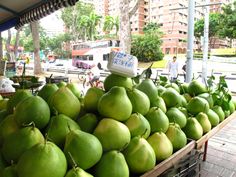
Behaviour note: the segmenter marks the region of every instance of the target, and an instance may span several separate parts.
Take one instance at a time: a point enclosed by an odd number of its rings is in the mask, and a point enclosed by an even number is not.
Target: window
[[[138,31],[138,28],[135,28],[135,31]]]

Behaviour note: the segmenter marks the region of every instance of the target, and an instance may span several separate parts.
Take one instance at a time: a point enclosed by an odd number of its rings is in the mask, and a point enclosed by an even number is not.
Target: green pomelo
[[[103,149],[103,151],[117,150],[121,150],[126,145],[130,142],[131,137],[130,132],[127,126],[124,124],[113,119],[112,119],[105,118],[101,120],[98,125],[95,129],[94,131],[94,135],[98,138],[102,145]]]
[[[155,101],[155,99],[158,95],[158,93],[157,88],[151,79],[146,79],[144,80],[140,83],[140,84],[136,86],[137,89],[143,92],[147,95],[149,99],[151,104]]]
[[[195,140],[197,140],[201,138],[203,134],[203,129],[201,125],[197,120],[196,118],[192,117],[191,117],[187,119],[187,123],[186,125],[183,129],[183,130],[187,137],[188,138]]]
[[[65,86],[70,89],[75,96],[79,99],[81,96],[81,92],[78,84],[76,83],[69,83]]]
[[[45,143],[40,143],[34,146],[24,153],[20,158],[17,164],[17,171],[18,177],[53,177],[64,177],[66,173],[67,169],[67,163],[66,158],[63,152],[54,143],[50,142],[43,142]]]
[[[77,121],[82,131],[84,131],[88,133],[93,133],[93,132],[97,125],[99,121],[96,115],[92,113],[86,113],[84,116],[80,117]]]
[[[82,131],[80,130],[74,130],[76,131],[72,131],[66,136],[66,140],[64,150],[68,163],[73,167],[74,163],[74,162],[80,165],[78,166],[84,170],[88,169],[95,165],[100,159],[102,155],[103,149],[102,151],[102,146],[98,139],[93,135]]]
[[[14,113],[14,117],[19,126],[25,125],[30,123],[33,122],[34,122],[35,126],[40,129],[44,128],[48,123],[50,119],[50,110],[48,105],[41,97],[37,96],[31,96],[20,102],[17,106]]]
[[[187,106],[187,108],[188,112],[194,115],[196,115],[201,112],[205,112],[204,113],[208,112],[209,108],[209,105],[207,101],[203,98],[197,97],[195,97],[191,99]]]
[[[165,102],[166,106],[166,107],[171,108],[169,107],[173,107],[179,104],[180,102],[180,95],[175,89],[171,88],[167,88],[166,91],[163,92],[162,97]]]
[[[146,139],[150,134],[151,128],[150,129],[150,125],[149,123],[145,117],[143,117],[143,115],[139,113],[133,113],[130,117],[125,123],[125,124],[129,129],[132,138],[136,136],[141,136]]]
[[[82,169],[78,167],[75,168],[72,168],[72,169],[68,171],[65,177],[92,177],[94,176],[88,173]]]
[[[0,123],[9,115],[6,109],[4,109],[0,111]]]
[[[216,112],[219,117],[220,122],[222,122],[225,118],[225,114],[221,106],[216,105],[211,109],[215,112],[215,114]]]
[[[58,88],[64,87],[68,84],[66,82],[62,81],[57,84]]]
[[[187,108],[183,107],[178,107],[179,110],[184,114],[187,119],[188,117],[188,113]]]
[[[217,116],[217,112],[216,114],[212,109],[208,109],[210,110],[206,113],[210,122],[212,126],[213,127],[214,127],[219,124],[220,120],[218,114]]]
[[[183,94],[188,93],[188,88],[189,84],[187,83],[183,83],[179,86],[180,92],[180,94]]]
[[[104,93],[105,92],[101,89],[94,87],[90,87],[92,88],[89,88],[85,95],[84,100],[84,106],[86,110],[86,111],[93,112],[97,112],[97,107],[99,99],[101,98]]]
[[[127,95],[130,100],[132,104],[132,112],[135,113],[139,113],[143,115],[145,115],[148,111],[150,108],[150,101],[147,95],[141,91],[137,89],[133,88],[135,89],[129,90],[127,90]]]
[[[168,130],[167,129],[166,135],[169,139],[171,142],[173,146],[173,150],[176,151],[184,147],[187,143],[187,138],[185,134],[181,129],[179,125],[174,123],[170,123]]]
[[[102,158],[101,159],[95,167],[95,176],[98,177],[129,177],[129,169],[124,156],[121,152],[114,150],[103,154]]]
[[[234,104],[235,109],[236,107],[236,97],[232,97],[232,101]]]
[[[225,116],[226,119],[230,114],[230,110],[224,110]]]
[[[232,100],[232,98],[229,102],[230,115],[231,114],[235,111],[235,106]]]
[[[106,117],[112,118],[119,121],[123,121],[127,120],[130,116],[132,112],[132,105],[126,93],[126,92],[125,88],[115,86],[112,88],[106,93],[101,97],[98,103],[98,110],[101,116]]]
[[[203,98],[207,100],[210,108],[212,108],[214,105],[214,103],[212,95],[208,93],[204,93],[200,94],[197,96]]]
[[[147,139],[148,142],[152,147],[155,153],[157,162],[164,160],[171,156],[173,152],[173,147],[171,142],[166,135],[162,132],[157,132],[153,134]]]
[[[3,98],[5,99],[0,100],[0,110],[2,110],[7,109],[7,105],[9,100],[8,98]]]
[[[196,96],[202,93],[208,92],[207,91],[207,90],[206,86],[199,81],[197,80],[192,80],[189,84],[188,89],[188,93],[192,96]]]
[[[187,101],[183,95],[180,95],[179,99],[180,97],[180,101],[179,104],[176,106],[179,107],[187,107],[187,103],[188,105]]]
[[[155,100],[152,102],[151,107],[157,107],[161,109],[165,114],[167,110],[167,109],[164,101],[162,97],[158,96],[157,96]]]
[[[204,134],[210,131],[212,127],[211,124],[211,123],[208,118],[207,114],[206,114],[202,112],[201,112],[197,114],[196,118],[197,120],[201,125],[203,129],[203,134]]]
[[[132,89],[133,85],[132,80],[133,79],[125,77],[118,75],[112,73],[112,74],[109,75],[105,78],[104,83],[104,87],[106,92],[110,90],[112,87],[116,86],[123,87],[127,88]]]
[[[3,158],[2,155],[2,153],[0,153],[0,174],[1,176],[2,172],[7,165],[7,164]]]
[[[44,85],[42,89],[38,92],[38,96],[39,96],[44,99],[48,104],[49,102],[49,100],[52,95],[59,89],[57,85],[55,84],[48,84]]]
[[[180,89],[178,85],[175,83],[169,83],[165,85],[165,88],[171,88],[175,89],[178,93],[180,93]]]
[[[14,95],[10,98],[7,104],[7,110],[8,114],[12,114],[14,110],[18,103],[19,103],[25,99],[33,95],[28,91],[26,90],[17,90]]]
[[[75,119],[78,117],[80,110],[80,102],[76,96],[66,87],[60,87],[50,98],[49,103],[50,109],[59,114],[63,114],[73,119]]]
[[[18,130],[11,134],[5,139],[2,149],[3,155],[6,161],[7,161],[10,163],[12,161],[17,162],[22,154],[29,149],[35,145],[39,143],[43,143],[44,142],[44,138],[40,131],[35,127],[31,126],[27,127],[25,127]]]
[[[15,120],[13,115],[11,115],[13,114],[9,115],[1,122],[0,127],[0,145],[3,144],[3,143],[6,138],[7,137],[11,134],[19,129],[19,127]]]
[[[123,152],[124,155],[130,171],[133,173],[137,174],[144,173],[150,170],[155,167],[156,162],[156,158],[155,153],[153,149],[150,145],[146,140],[146,139],[138,137],[134,137],[130,142]]]
[[[158,96],[161,96],[162,94],[166,89],[164,86],[158,85],[157,88]]]
[[[66,136],[70,131],[76,130],[80,130],[80,128],[78,124],[73,120],[67,116],[62,114],[59,114],[59,115],[51,117],[51,119],[46,131],[46,133],[48,137],[49,140],[53,142],[58,146],[62,148],[63,147],[65,142]]]
[[[193,98],[189,95],[191,94],[185,93],[183,95],[185,98],[188,104],[188,102]]]
[[[145,116],[149,123],[151,127],[151,131],[152,133],[154,132],[158,132],[160,131],[165,133],[167,130],[169,126],[169,120],[165,113],[159,108],[155,107],[152,107],[146,115],[147,116]]]
[[[14,165],[10,166],[9,166],[3,169],[2,173],[0,173],[1,177],[18,177],[16,169],[16,166]]]
[[[173,107],[169,109],[166,114],[169,120],[169,122],[177,123],[180,127],[181,128],[185,127],[187,120],[185,114],[181,112],[178,108]]]

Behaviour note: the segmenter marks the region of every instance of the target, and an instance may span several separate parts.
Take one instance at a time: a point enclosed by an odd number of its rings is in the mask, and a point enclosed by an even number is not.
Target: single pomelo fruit
[[[208,112],[209,108],[209,104],[208,103],[204,98],[199,97],[195,97],[191,99],[188,104],[187,107],[188,112],[194,115],[196,115],[201,112],[206,112],[204,113]]]
[[[166,106],[166,107],[171,108],[169,107],[173,107],[179,104],[180,102],[180,95],[175,89],[171,88],[167,88],[166,91],[163,92],[162,97],[165,102]]]
[[[210,110],[206,113],[210,122],[212,126],[213,127],[214,127],[219,124],[220,120],[218,114],[217,116],[217,112],[216,114],[212,109],[208,109]]]
[[[211,124],[211,122],[210,122],[206,113],[201,112],[197,114],[196,118],[201,125],[203,129],[203,132],[204,134],[210,131],[212,127]]]
[[[70,89],[75,96],[79,99],[81,96],[81,92],[78,84],[76,83],[69,83],[65,86]]]
[[[52,95],[59,89],[57,85],[55,84],[48,84],[44,85],[42,89],[38,92],[38,96],[39,96],[44,99],[48,104],[49,102],[49,100]]]
[[[166,114],[169,120],[169,122],[177,123],[180,127],[181,128],[183,128],[186,124],[187,120],[185,114],[181,112],[178,108],[173,107],[169,109]]]
[[[77,121],[82,131],[84,131],[88,133],[93,133],[93,132],[97,125],[99,121],[97,116],[95,114],[91,113],[86,113],[86,114],[79,118]]]
[[[205,85],[199,81],[197,80],[193,80],[189,83],[188,88],[188,93],[192,96],[196,96],[202,93],[208,92],[207,91],[207,89]]]
[[[152,102],[151,107],[157,107],[161,109],[165,114],[167,110],[167,109],[164,101],[162,97],[158,96],[157,96],[155,100]]]
[[[217,112],[217,114],[219,117],[221,123],[225,118],[225,114],[221,106],[215,105],[212,109],[216,114]]]
[[[203,129],[201,125],[197,120],[196,118],[192,117],[191,117],[187,119],[187,123],[186,125],[183,129],[183,130],[187,137],[188,138],[195,140],[197,140],[201,138],[203,134]]]

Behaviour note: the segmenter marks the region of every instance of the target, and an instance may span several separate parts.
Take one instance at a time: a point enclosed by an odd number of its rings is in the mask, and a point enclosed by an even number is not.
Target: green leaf
[[[169,79],[165,76],[160,76],[160,81],[165,82],[169,81],[167,80]]]

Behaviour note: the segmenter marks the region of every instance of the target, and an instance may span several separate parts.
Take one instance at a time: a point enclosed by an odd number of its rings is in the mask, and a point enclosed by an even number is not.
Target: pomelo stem
[[[72,164],[73,168],[79,167],[78,166],[78,165],[75,161],[73,157],[69,151],[68,154],[71,160],[73,165]]]

